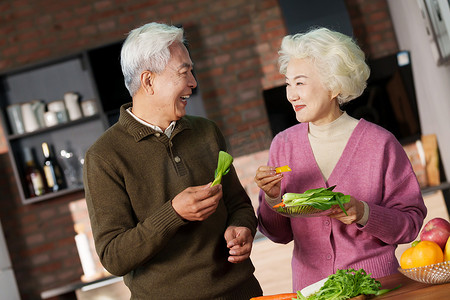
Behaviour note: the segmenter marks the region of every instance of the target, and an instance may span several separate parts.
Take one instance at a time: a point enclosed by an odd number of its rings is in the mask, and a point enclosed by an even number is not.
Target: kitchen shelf
[[[24,179],[24,169],[23,148],[28,147],[34,149],[34,157],[37,165],[42,166],[44,160],[41,149],[41,143],[46,142],[52,147],[54,156],[58,158],[61,167],[67,166],[61,155],[62,149],[71,152],[81,161],[85,152],[106,129],[117,121],[118,112],[121,104],[132,101],[124,85],[119,60],[122,41],[118,42],[62,57],[31,65],[0,74],[0,116],[8,146],[8,153],[22,203],[29,204],[58,198],[66,195],[84,191],[79,179],[71,181],[66,179],[67,187],[57,192],[48,193],[37,197],[30,197]],[[21,134],[14,134],[6,109],[10,105],[39,100],[47,104],[56,100],[62,100],[66,92],[75,92],[80,96],[80,100],[94,100],[97,107],[98,113],[94,115]],[[81,177],[81,166],[77,170],[77,178]]]
[[[84,191],[84,187],[80,187],[76,188],[70,188],[64,189],[60,191],[48,193],[44,194],[44,195],[25,199],[25,204],[29,204],[46,200],[58,198],[63,196],[80,192]]]
[[[20,139],[41,134],[45,134],[49,132],[66,128],[94,120],[99,120],[101,115],[97,114],[92,116],[87,117],[83,117],[79,119],[73,121],[69,121],[65,123],[58,124],[54,126],[37,129],[36,131],[24,133],[22,134],[12,134],[8,136],[9,140],[13,140]]]
[[[438,191],[442,191],[449,190],[450,188],[450,182],[444,182],[440,184],[440,185],[428,187],[422,189],[422,194],[427,194],[432,193]]]

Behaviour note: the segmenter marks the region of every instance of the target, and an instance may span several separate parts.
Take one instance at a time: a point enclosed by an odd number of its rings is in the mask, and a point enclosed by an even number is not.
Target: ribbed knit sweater
[[[107,130],[85,154],[84,181],[88,208],[97,252],[104,267],[113,274],[124,277],[124,282],[130,289],[133,299],[248,299],[261,293],[260,286],[253,274],[254,268],[250,259],[238,264],[228,262],[229,253],[224,236],[225,229],[231,225],[248,227],[255,234],[257,222],[251,202],[240,183],[234,168],[222,179],[223,195],[215,213],[203,222],[189,222],[180,218],[171,205],[171,200],[187,187],[203,185],[213,181],[220,149],[226,151],[225,141],[215,123],[203,118],[186,116],[178,121],[170,138],[135,120],[126,110],[132,103],[121,106],[119,121]]]
[[[409,161],[402,147],[392,134],[376,125],[361,119],[353,131],[335,167],[326,182],[317,164],[308,139],[308,123],[298,124],[280,133],[273,140],[270,150],[268,166],[290,165],[292,172],[285,173],[282,182],[282,194],[288,192],[301,193],[308,189],[336,185],[335,191],[351,195],[357,199],[367,202],[370,213],[365,227],[355,224],[347,225],[337,220],[328,217],[294,218],[283,217],[272,210],[265,200],[264,192],[260,192],[260,204],[258,209],[259,225],[261,232],[277,243],[287,243],[294,240],[294,247],[292,260],[293,290],[295,291],[335,273],[337,269],[362,268],[375,277],[381,277],[397,272],[398,263],[395,256],[396,244],[410,242],[417,237],[426,214],[426,210],[418,183]]]

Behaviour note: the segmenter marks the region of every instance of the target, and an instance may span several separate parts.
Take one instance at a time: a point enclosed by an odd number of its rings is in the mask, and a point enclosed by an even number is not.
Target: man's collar
[[[135,120],[144,125],[150,127],[156,131],[162,133],[164,133],[169,139],[175,127],[176,123],[176,121],[172,121],[168,127],[163,131],[159,126],[155,125],[154,125],[139,118],[132,112],[132,107],[128,107],[126,110]]]
[[[121,105],[120,111],[119,124],[125,127],[128,132],[133,136],[136,142],[137,142],[150,135],[155,135],[156,133],[160,134],[160,131],[158,131],[149,126],[143,124],[143,123],[139,122],[129,113],[127,111],[128,108],[132,107],[132,102]],[[172,138],[178,133],[186,129],[190,129],[191,125],[189,119],[190,118],[183,117],[175,123],[173,131],[171,135]]]

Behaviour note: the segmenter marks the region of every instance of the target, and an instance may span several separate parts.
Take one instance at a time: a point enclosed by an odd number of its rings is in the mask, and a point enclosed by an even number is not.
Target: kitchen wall
[[[272,138],[262,95],[263,90],[282,85],[284,80],[278,73],[276,65],[277,51],[286,29],[277,0],[216,0],[213,5],[207,0],[180,0],[176,1],[142,0],[115,1],[111,0],[73,0],[61,1],[39,0],[1,0],[0,8],[0,73],[62,56],[122,39],[130,29],[150,21],[160,21],[183,25],[186,30],[207,116],[218,123],[227,138],[231,151],[236,158],[244,157],[238,174],[252,174],[247,170],[254,170],[252,154],[266,152]],[[23,206],[20,201],[7,154],[0,154],[0,215],[22,299],[38,299],[41,291],[67,284],[80,278],[82,270],[74,239],[73,219],[69,208],[71,203],[82,198],[83,194],[75,194],[54,200]],[[398,50],[397,43],[386,0],[345,0],[355,36],[368,56],[374,58],[394,53]],[[243,178],[253,189],[251,179]]]
[[[388,0],[389,7],[394,25],[395,30],[400,49],[411,51],[412,65],[415,86],[421,124],[423,134],[436,134],[438,138],[438,143],[440,148],[441,160],[446,171],[447,180],[449,179],[450,173],[450,76],[450,64],[437,66],[435,57],[432,50],[432,45],[422,18],[417,1],[405,0]]]

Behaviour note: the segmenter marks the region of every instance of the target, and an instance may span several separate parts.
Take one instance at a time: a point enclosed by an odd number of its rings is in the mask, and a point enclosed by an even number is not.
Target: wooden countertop
[[[436,300],[450,299],[450,283],[442,284],[434,284],[436,285],[422,283],[412,280],[400,273],[396,273],[382,278],[378,278],[382,285],[381,289],[391,289],[401,284],[401,287],[395,290],[380,296],[367,298],[365,299],[393,299],[403,300],[407,299]],[[60,288],[47,291],[41,294],[41,299],[49,299],[55,296],[72,292],[79,288],[89,285],[94,285],[98,283],[108,284],[122,279],[111,275],[110,277],[103,278],[90,283],[77,283]]]
[[[401,300],[410,299],[428,299],[432,300],[443,299],[450,299],[450,283],[442,284],[428,284],[422,283],[412,280],[400,273],[398,273],[377,279],[382,283],[382,289],[390,289],[395,287],[401,284],[401,287],[395,290],[374,298],[372,299],[397,299]]]

